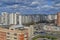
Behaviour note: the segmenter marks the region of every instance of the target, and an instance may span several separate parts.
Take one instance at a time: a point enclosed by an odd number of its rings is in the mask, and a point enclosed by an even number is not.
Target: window
[[[19,21],[16,23],[19,24]]]
[[[18,34],[14,33],[15,36],[18,36],[16,35]]]
[[[7,36],[8,39],[10,36]]]
[[[38,30],[37,28],[36,30]]]
[[[34,28],[36,28],[35,26]]]
[[[6,33],[9,35],[11,33]]]
[[[11,30],[13,30],[12,28]]]
[[[15,36],[14,39],[17,39]]]

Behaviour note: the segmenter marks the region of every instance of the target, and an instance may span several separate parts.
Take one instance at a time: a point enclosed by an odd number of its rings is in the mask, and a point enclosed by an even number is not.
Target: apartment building
[[[60,26],[60,12],[58,13],[57,14],[57,26]]]
[[[10,24],[19,24],[19,13],[16,12],[15,14],[13,13],[9,14],[9,20],[10,18],[9,23]]]
[[[44,30],[49,31],[60,31],[60,27],[52,25],[45,25],[43,28]]]
[[[2,16],[0,14],[0,24],[2,24],[2,18],[1,20]]]
[[[22,17],[23,16],[19,15],[19,20],[18,21],[21,26],[22,24]]]
[[[55,14],[51,14],[49,15],[48,16],[48,20],[53,20],[57,19],[57,15]]]
[[[17,13],[12,13],[2,12],[1,15],[1,24],[6,25],[17,24],[19,24],[19,17],[20,13],[16,12]]]
[[[32,16],[30,15],[22,15],[22,21],[21,19],[22,23],[23,24],[27,24],[32,23]]]
[[[40,22],[43,22],[47,21],[48,17],[47,19],[47,15],[43,14],[44,15],[40,15]]]
[[[11,13],[3,12],[1,16],[2,20],[2,24],[4,25],[8,25],[15,24],[15,25],[20,24],[27,24],[32,22],[32,17],[29,15],[22,15],[18,12],[15,13]]]
[[[38,22],[41,23],[42,21],[42,23],[46,21],[47,21],[47,15],[43,14],[34,14],[36,15],[32,15],[33,19],[34,22]]]
[[[30,36],[31,38],[33,34],[33,30],[32,25],[29,27],[23,27],[19,25],[6,26],[6,24],[3,28],[3,26],[0,26],[0,40],[29,40]]]
[[[1,21],[3,25],[8,25],[9,23],[9,14],[6,12],[2,12],[1,15]]]
[[[33,15],[32,16],[34,22],[39,22],[40,20],[40,15],[35,15],[37,14]]]
[[[26,14],[22,14],[18,12],[14,13],[11,13],[3,12],[1,16],[2,22],[1,20],[1,24],[5,25],[9,25],[13,24],[17,25],[18,24],[31,24],[38,23],[43,22],[41,23],[48,21],[55,20],[55,24],[56,23],[57,15],[51,15],[39,14],[32,14],[30,15]]]

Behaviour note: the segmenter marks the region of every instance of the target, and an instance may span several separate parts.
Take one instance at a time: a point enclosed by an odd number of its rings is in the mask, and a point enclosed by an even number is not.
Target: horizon
[[[2,13],[12,14],[12,13],[15,14],[17,13],[21,15],[57,15],[57,13],[60,13],[58,12],[54,14],[41,14],[43,13],[35,14],[25,14],[18,12],[10,12],[10,13],[8,12],[1,12],[0,15],[2,15]]]

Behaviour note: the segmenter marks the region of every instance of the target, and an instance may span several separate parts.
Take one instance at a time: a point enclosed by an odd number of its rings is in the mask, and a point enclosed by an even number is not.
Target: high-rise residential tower
[[[15,14],[13,13],[9,14],[9,19],[10,17],[9,24],[19,24],[19,13],[16,12]]]
[[[57,14],[57,26],[60,26],[60,12],[58,13]]]
[[[2,24],[2,18],[1,20],[2,16],[0,14],[0,24]]]
[[[2,12],[1,16],[2,14],[1,18],[2,22],[3,25],[8,25],[9,23],[9,14],[6,12]]]

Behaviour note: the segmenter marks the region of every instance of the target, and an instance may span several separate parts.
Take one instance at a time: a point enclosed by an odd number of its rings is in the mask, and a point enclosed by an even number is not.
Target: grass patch
[[[57,38],[56,37],[45,35],[47,36],[36,35],[38,36],[33,37],[32,40],[35,40],[39,38],[47,38],[52,40],[56,40]]]

